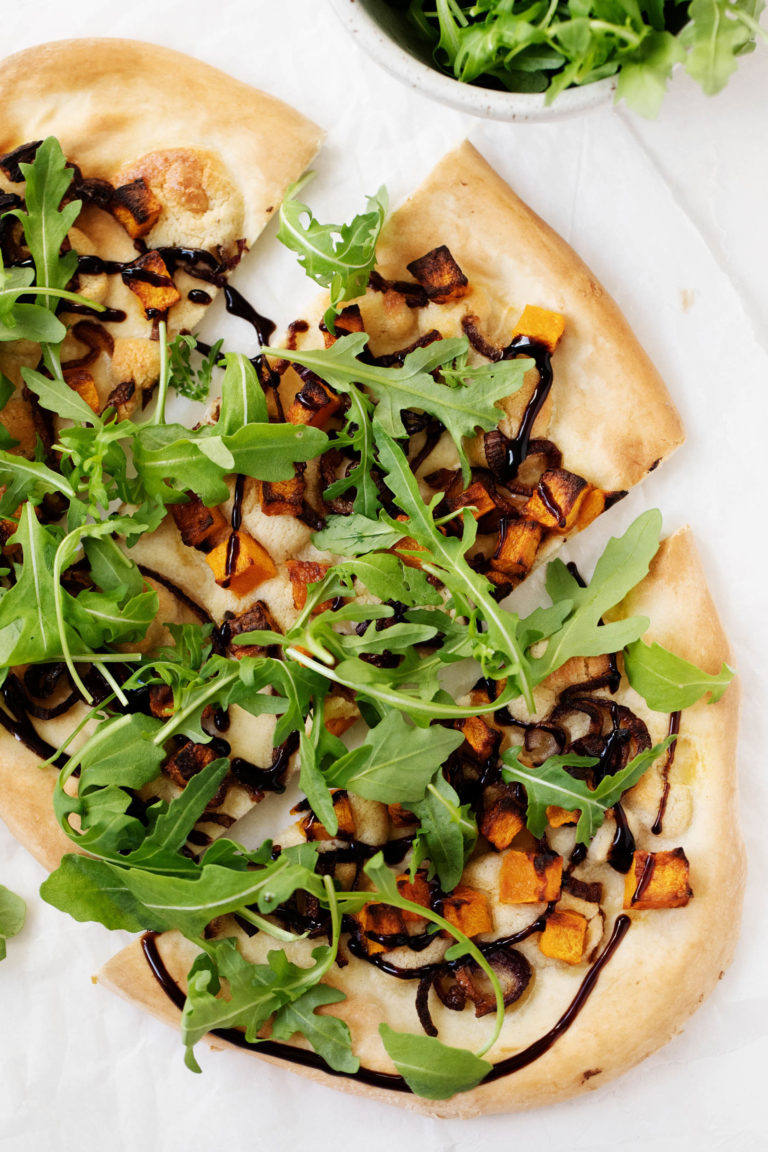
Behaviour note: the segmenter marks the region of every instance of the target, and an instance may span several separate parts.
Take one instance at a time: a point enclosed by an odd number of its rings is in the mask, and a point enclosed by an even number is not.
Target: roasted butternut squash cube
[[[499,900],[503,903],[529,903],[550,902],[559,898],[561,888],[563,860],[561,856],[550,853],[539,853],[510,850],[503,857],[499,878]]]
[[[429,301],[440,304],[460,299],[469,291],[467,279],[456,262],[447,246],[441,245],[408,264],[407,269],[424,290]]]
[[[418,569],[422,567],[421,561],[415,556],[409,555],[405,552],[400,550],[420,552],[426,552],[425,548],[417,543],[411,536],[405,536],[390,550],[399,557],[406,566]],[[409,519],[405,514],[399,514],[396,518],[398,522],[407,523]]]
[[[545,956],[571,964],[578,964],[582,960],[588,924],[586,917],[579,913],[568,910],[556,910],[547,917],[545,929],[539,938],[539,948]]]
[[[488,900],[485,894],[479,890],[466,885],[459,884],[452,893],[442,899],[442,913],[445,919],[469,937],[493,931],[493,922]]]
[[[312,376],[296,395],[287,414],[287,421],[295,425],[308,425],[320,428],[324,427],[341,408],[343,404],[342,398],[318,378]]]
[[[408,873],[401,874],[396,879],[397,888],[401,897],[425,908],[431,908],[432,890],[425,872],[417,871],[412,881]],[[417,914],[408,910],[400,910],[405,922],[417,922],[423,918]]]
[[[112,214],[125,229],[133,240],[147,235],[158,221],[163,205],[142,177],[129,183],[118,187],[113,191],[109,204],[109,209]]]
[[[482,811],[479,821],[479,829],[482,835],[499,851],[507,849],[514,839],[526,824],[522,813],[511,797],[503,794]]]
[[[582,502],[577,517],[577,526],[579,531],[583,530],[606,509],[606,493],[601,489],[590,485],[589,489]]]
[[[524,518],[537,522],[545,529],[561,533],[568,532],[574,528],[578,520],[581,507],[590,489],[588,482],[581,477],[564,469],[551,469],[543,473],[535,490],[523,508]]]
[[[189,491],[184,494],[188,497],[187,503],[170,505],[170,511],[184,544],[205,551],[210,550],[215,540],[227,530],[227,521],[217,506],[210,508],[204,505],[199,496]]]
[[[340,695],[328,695],[324,701],[323,721],[327,730],[334,736],[340,736],[355,724],[361,715],[355,703]]]
[[[486,760],[496,752],[501,738],[501,733],[492,727],[480,716],[475,716],[456,722],[456,726],[463,734],[468,747],[462,751],[468,751],[476,758],[480,760]]]
[[[232,533],[205,556],[216,581],[222,588],[230,590],[240,597],[252,591],[262,583],[274,577],[278,572],[270,555],[264,547],[243,529]]]
[[[546,346],[553,353],[563,334],[565,326],[565,317],[556,312],[532,305],[526,305],[518,321],[513,334],[513,338],[522,335]]]
[[[406,931],[404,917],[400,910],[392,906],[380,903],[365,904],[356,917],[360,925],[364,943],[369,954],[380,953],[398,945],[370,939],[367,934],[371,932],[381,936],[392,936],[401,935]]]
[[[167,775],[182,788],[186,786],[190,779],[215,759],[216,755],[213,749],[208,745],[194,742],[190,740],[181,746],[165,763],[163,767]]]
[[[364,322],[358,305],[354,304],[346,306],[334,319],[335,336],[323,323],[322,327],[325,346],[330,347],[341,336],[364,331]]]
[[[243,613],[226,620],[222,626],[222,632],[227,636],[227,644],[226,653],[229,658],[260,657],[267,654],[268,646],[253,644],[237,644],[231,642],[234,637],[257,631],[270,631],[277,632],[281,631],[265,602],[258,599],[253,605]]]
[[[150,687],[149,692],[149,702],[150,712],[154,717],[164,719],[169,717],[173,714],[174,708],[174,701],[173,692],[170,686],[165,684],[155,684]]]
[[[298,474],[288,480],[275,482],[264,481],[260,483],[260,499],[261,511],[267,516],[290,515],[296,517],[300,516],[303,510],[303,505],[306,483],[303,475]]]
[[[315,815],[311,812],[301,820],[299,825],[307,840],[314,841],[325,841],[333,839],[350,839],[354,837],[355,831],[355,823],[353,811],[346,791],[338,790],[333,795],[333,805],[338,823],[338,831],[333,837]]]
[[[577,823],[580,815],[580,810],[568,810],[558,806],[550,805],[546,809],[546,813],[548,821],[551,827],[558,828],[563,826]]]
[[[449,507],[453,511],[466,507],[470,508],[475,519],[479,520],[488,513],[493,511],[497,508],[497,504],[489,490],[482,480],[474,480],[468,488],[453,495],[447,495],[446,501]]]
[[[91,373],[83,369],[71,369],[63,371],[67,383],[84,401],[96,413],[100,413],[101,405],[94,378]]]
[[[411,811],[399,804],[391,804],[387,806],[391,825],[396,828],[409,827],[419,824],[419,820]]]
[[[133,293],[138,297],[147,318],[153,318],[161,315],[181,299],[181,294],[175,284],[161,255],[156,251],[149,251],[122,271],[122,278]]]
[[[309,585],[319,582],[327,572],[330,566],[311,561],[287,561],[287,567],[292,589],[294,607],[300,611],[306,606],[307,592]],[[316,607],[318,612],[325,610],[330,607],[331,601],[326,601]]]
[[[641,850],[634,853],[632,866],[625,878],[624,907],[628,909],[644,910],[681,907],[686,905],[693,894],[689,880],[689,864],[683,848],[653,853]]]
[[[527,574],[534,562],[543,534],[544,529],[540,523],[530,520],[520,519],[509,522],[502,534],[497,551],[491,560],[491,567],[509,577],[517,579]]]

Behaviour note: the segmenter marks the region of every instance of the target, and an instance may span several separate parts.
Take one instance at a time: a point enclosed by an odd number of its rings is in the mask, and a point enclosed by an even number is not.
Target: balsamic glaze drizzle
[[[495,1064],[482,1083],[488,1083],[520,1070],[544,1055],[573,1024],[595,987],[603,969],[614,954],[630,927],[631,921],[627,915],[620,915],[616,921],[610,938],[604,949],[590,967],[569,1006],[547,1033],[519,1052]],[[314,1068],[333,1076],[343,1076],[358,1080],[371,1086],[407,1093],[412,1091],[401,1076],[362,1068],[354,1073],[344,1073],[333,1069],[314,1051],[270,1040],[249,1042],[239,1029],[214,1029],[212,1034],[236,1046],[302,1066]],[[147,932],[141,939],[143,953],[153,975],[167,997],[181,1012],[185,1003],[185,996],[165,966],[157,948],[157,933]]]
[[[658,810],[654,823],[651,828],[651,832],[655,835],[662,834],[663,820],[666,810],[670,789],[669,775],[674,759],[677,741],[674,741],[667,751],[665,760],[662,770],[663,788]],[[681,714],[679,710],[670,714],[668,730],[668,736],[678,735],[680,730],[680,722]]]

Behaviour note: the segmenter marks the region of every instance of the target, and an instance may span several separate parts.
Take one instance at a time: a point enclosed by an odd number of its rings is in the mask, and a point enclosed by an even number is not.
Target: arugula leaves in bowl
[[[614,0],[384,0],[384,7],[397,11],[416,52],[441,72],[461,82],[484,88],[517,93],[544,93],[547,106],[565,90],[617,76],[616,96],[642,115],[657,115],[673,68],[681,64],[709,95],[721,90],[737,67],[738,57],[753,51],[757,38],[767,39],[758,23],[765,0]]]

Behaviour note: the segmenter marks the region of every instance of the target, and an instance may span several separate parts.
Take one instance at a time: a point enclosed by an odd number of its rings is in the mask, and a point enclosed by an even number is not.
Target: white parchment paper
[[[310,198],[321,218],[345,219],[361,207],[364,195],[385,181],[396,204],[449,148],[467,135],[526,200],[572,243],[619,302],[668,383],[688,430],[688,444],[571,549],[587,565],[606,539],[647,506],[661,506],[667,530],[692,523],[741,674],[744,706],[740,755],[743,817],[750,861],[744,932],[734,965],[679,1038],[618,1082],[577,1101],[528,1114],[463,1122],[429,1120],[336,1094],[239,1053],[201,1051],[202,1077],[185,1070],[178,1036],[91,982],[91,976],[128,938],[95,925],[80,925],[42,903],[36,894],[43,872],[0,827],[0,880],[28,899],[28,924],[0,967],[0,1147],[11,1152],[239,1150],[357,1149],[366,1152],[467,1152],[549,1147],[579,1152],[753,1149],[764,1147],[763,1073],[768,1063],[768,982],[766,720],[764,664],[768,647],[766,572],[766,458],[768,454],[768,75],[765,50],[745,60],[725,93],[709,101],[684,77],[677,77],[658,120],[650,123],[609,107],[576,119],[544,125],[508,125],[476,120],[423,99],[376,68],[343,32],[323,0],[135,0],[120,6],[92,0],[2,0],[3,51],[8,53],[40,41],[93,34],[151,40],[193,54],[296,105],[329,131]],[[274,240],[274,223],[236,277],[260,311],[284,322],[297,315],[314,290]],[[251,331],[229,319],[230,346],[252,350]],[[218,311],[205,322],[216,329]]]

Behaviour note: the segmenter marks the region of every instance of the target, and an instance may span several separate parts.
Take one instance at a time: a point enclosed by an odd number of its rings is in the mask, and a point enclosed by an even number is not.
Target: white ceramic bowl
[[[403,15],[382,0],[329,0],[340,20],[357,42],[374,60],[395,77],[432,98],[462,111],[487,118],[512,121],[539,121],[566,118],[607,103],[615,90],[615,77],[563,91],[550,106],[545,104],[545,95],[499,91],[460,82],[438,71],[408,31]]]

